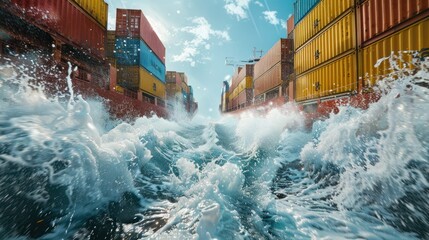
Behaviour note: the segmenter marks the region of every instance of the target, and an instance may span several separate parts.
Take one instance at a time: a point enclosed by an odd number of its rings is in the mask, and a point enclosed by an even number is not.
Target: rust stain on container
[[[347,93],[357,89],[357,73],[356,54],[353,53],[346,56],[322,66],[312,71],[297,77],[296,82],[296,99],[295,97],[296,102],[315,99],[337,95],[343,93]]]
[[[399,51],[420,51],[429,48],[429,41],[428,37],[429,29],[429,17],[419,22],[387,37],[368,46],[361,50],[360,55],[361,63],[360,76],[364,79],[363,86],[368,87],[373,86],[378,80],[384,77],[392,71],[390,68],[390,62],[387,60],[383,61],[378,67],[374,67],[378,60],[390,56],[392,52],[398,56]],[[404,53],[403,58],[404,62],[412,62],[412,53]],[[401,67],[402,63],[397,62]]]
[[[306,44],[296,52],[294,66],[295,64],[295,73],[298,75],[315,67],[345,52],[355,49],[356,45],[356,33],[355,14],[354,12],[350,12],[315,38]]]
[[[149,47],[161,61],[165,64],[165,54],[166,50],[165,47],[141,10],[121,9],[117,9],[116,22],[116,36],[120,37],[141,38]]]
[[[361,4],[359,11],[360,11],[360,20],[362,24],[360,42],[363,43],[400,24],[420,14],[429,10],[429,0],[368,0]]]

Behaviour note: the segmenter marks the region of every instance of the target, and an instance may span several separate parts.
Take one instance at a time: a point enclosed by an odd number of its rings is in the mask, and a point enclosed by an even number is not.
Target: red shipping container
[[[67,0],[45,0],[41,1],[33,0],[11,0],[11,3],[19,8],[18,14],[27,21],[52,35],[55,38],[65,43],[86,51],[99,58],[104,58],[105,56],[104,46],[106,37],[106,30],[88,15],[83,10]]]
[[[360,10],[361,32],[360,43],[363,44],[368,41],[393,28],[399,24],[411,19],[424,12],[428,13],[429,7],[429,0],[368,0],[360,5]],[[410,20],[410,24],[414,23]]]
[[[121,37],[139,38],[143,40],[161,61],[165,64],[165,54],[166,50],[165,47],[141,10],[123,9],[117,9],[116,22],[116,36]]]
[[[285,63],[293,65],[293,53],[294,55],[293,46],[293,39],[280,39],[254,66],[254,79],[256,79],[262,75],[269,70],[279,62]]]
[[[109,70],[110,78],[110,89],[111,91],[115,91],[115,88],[117,84],[117,69],[113,66],[110,65],[110,72]]]

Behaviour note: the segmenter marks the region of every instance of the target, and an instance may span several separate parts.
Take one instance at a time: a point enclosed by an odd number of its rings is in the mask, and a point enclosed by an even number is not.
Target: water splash
[[[428,60],[409,65],[396,64],[398,68],[378,85],[376,90],[384,94],[379,101],[365,110],[344,106],[324,121],[315,122],[311,131],[305,129],[302,115],[291,105],[286,105],[263,116],[247,112],[238,119],[227,117],[211,121],[198,117],[192,122],[176,122],[154,117],[137,119],[134,123],[112,122],[106,119],[99,100],[75,97],[73,91],[65,96],[49,96],[44,93],[44,86],[34,85],[32,76],[21,72],[22,66],[5,65],[0,68],[0,235],[7,238],[78,239],[346,239],[408,239],[427,238],[429,228],[427,195],[429,188],[429,120]],[[392,56],[387,60],[399,62]]]

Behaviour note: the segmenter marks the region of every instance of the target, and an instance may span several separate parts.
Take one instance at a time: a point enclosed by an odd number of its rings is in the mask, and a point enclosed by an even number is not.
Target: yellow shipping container
[[[103,0],[74,0],[77,4],[96,20],[99,23],[105,28],[107,28],[108,10],[108,4]]]
[[[248,76],[243,79],[232,92],[229,97],[229,98],[232,102],[232,99],[236,98],[240,93],[246,89],[252,89],[253,87],[253,77]]]
[[[300,50],[295,53],[294,64],[295,73],[298,75],[315,67],[345,52],[354,50],[356,46],[356,35],[355,12],[351,12],[339,20],[329,28],[311,41],[304,45]]]
[[[323,29],[347,10],[353,8],[355,0],[321,0],[311,12],[295,26],[294,33],[294,43],[295,49],[297,49]]]
[[[165,84],[152,75],[146,70],[142,67],[136,66],[118,66],[118,72],[117,79],[119,84],[123,87],[128,89],[135,90],[139,89],[154,96],[158,97],[162,99],[166,99],[166,89]]]
[[[367,87],[372,86],[379,80],[391,72],[389,60],[383,61],[378,68],[374,66],[379,59],[390,56],[393,51],[395,55],[398,55],[398,51],[419,51],[425,48],[429,48],[429,17],[415,24],[391,35],[362,49],[360,53],[360,69],[359,74],[364,80],[364,85]],[[406,62],[411,62],[412,54],[404,54],[402,59]]]
[[[353,91],[357,89],[357,77],[356,52],[348,55],[325,65],[296,78],[296,102],[332,96]]]
[[[144,68],[140,67],[140,81],[139,86],[140,90],[144,91],[150,94],[158,97],[164,100],[166,99],[166,91],[165,84],[151,74],[146,70]]]

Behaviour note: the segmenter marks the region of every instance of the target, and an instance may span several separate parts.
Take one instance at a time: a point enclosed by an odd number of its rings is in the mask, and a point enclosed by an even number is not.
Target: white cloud
[[[238,21],[239,20],[245,19],[248,17],[247,14],[249,7],[250,0],[225,0],[225,4],[224,8],[225,8],[228,14],[236,16]]]
[[[264,7],[264,5],[259,1],[257,1],[254,3],[260,7]]]
[[[173,62],[188,62],[191,66],[195,66],[197,57],[201,60],[200,56],[202,51],[211,49],[210,39],[214,37],[224,41],[229,41],[230,39],[229,33],[226,31],[214,30],[207,20],[203,17],[199,17],[192,20],[193,26],[187,26],[178,30],[181,32],[187,33],[193,36],[193,40],[185,41],[181,45],[183,46],[183,50],[181,54],[173,56]],[[206,58],[205,60],[210,60]]]
[[[286,23],[286,21],[281,19],[277,17],[277,11],[264,11],[263,14],[266,21],[271,24],[275,26],[279,25],[283,28],[285,29],[287,28]]]
[[[280,20],[277,17],[277,11],[264,11],[263,13],[265,20],[267,20],[270,24],[275,25],[276,25],[280,24]]]

